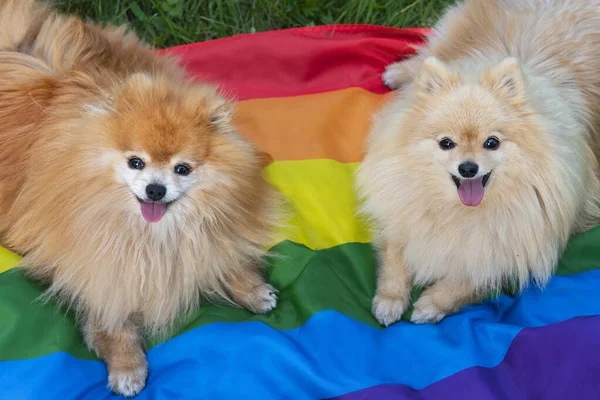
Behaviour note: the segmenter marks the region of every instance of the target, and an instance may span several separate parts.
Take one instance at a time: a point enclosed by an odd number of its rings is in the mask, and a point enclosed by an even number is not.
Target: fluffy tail
[[[18,51],[28,39],[28,38],[37,34],[44,20],[49,16],[51,12],[47,6],[36,0],[0,0],[0,50]]]
[[[184,76],[183,71],[172,57],[158,57],[153,47],[140,41],[135,33],[127,31],[126,27],[103,26],[90,22],[84,22],[79,17],[65,15],[54,11],[42,2],[35,0],[0,0],[0,51],[15,51],[33,56],[45,62],[57,73],[73,70],[84,72],[102,70],[109,70],[114,73],[126,75],[138,71],[150,71],[157,70],[166,71],[175,76]]]

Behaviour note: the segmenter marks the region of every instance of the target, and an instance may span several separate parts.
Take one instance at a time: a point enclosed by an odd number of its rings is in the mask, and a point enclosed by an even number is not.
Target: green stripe
[[[227,321],[231,322],[260,321],[278,329],[291,329],[301,325],[316,312],[326,309],[335,309],[360,321],[377,326],[369,311],[374,288],[374,265],[373,252],[368,244],[351,243],[324,250],[314,251],[302,245],[286,241],[275,246],[271,251],[284,257],[273,258],[268,268],[269,279],[280,291],[280,302],[276,310],[268,315],[254,315],[245,310],[207,304],[179,325],[178,333],[210,323]],[[0,275],[0,360],[22,359],[37,357],[58,351],[65,351],[77,357],[88,359],[95,358],[85,347],[74,324],[74,317],[57,311],[55,303],[42,304],[34,301],[42,292],[43,288],[27,280],[18,268]],[[162,341],[156,339],[147,344],[152,347]]]
[[[58,351],[66,351],[78,357],[85,358],[90,358],[90,354],[81,343],[79,332],[73,327],[74,320],[71,314],[66,315],[58,310],[54,302],[43,304],[36,300],[42,292],[41,288],[24,277],[19,269],[13,269],[0,274],[0,360],[20,359],[36,357]]]
[[[267,316],[254,315],[244,310],[210,305],[203,307],[179,325],[178,333],[214,322],[224,322],[261,321],[277,329],[291,329],[303,325],[313,314],[326,309],[333,309],[371,326],[379,327],[370,312],[372,298],[375,286],[375,258],[370,244],[349,243],[328,249],[314,251],[302,245],[290,242],[282,242],[273,248],[273,252],[284,257],[272,259],[269,268],[269,279],[280,291],[280,301],[276,310]],[[17,269],[0,274],[0,360],[22,359],[42,356],[56,351],[65,351],[77,357],[88,359],[95,358],[85,347],[75,326],[73,315],[57,311],[55,303],[42,304],[34,300],[42,293],[42,288],[24,278],[21,271]],[[559,266],[558,274],[566,275],[600,268],[600,227],[572,240]],[[147,344],[152,347],[161,341],[156,339]],[[417,288],[412,295],[414,299],[420,294]]]
[[[572,239],[564,253],[558,267],[557,275],[567,275],[580,273],[596,269],[600,269],[600,225],[587,232]]]

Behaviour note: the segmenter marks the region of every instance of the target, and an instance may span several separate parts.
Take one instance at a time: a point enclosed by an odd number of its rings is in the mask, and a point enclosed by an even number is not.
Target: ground
[[[53,0],[64,11],[77,13],[95,20],[119,24],[128,23],[146,40],[160,47],[165,47],[235,35],[284,28],[343,23],[373,24],[397,27],[429,27],[436,21],[440,14],[453,0]]]

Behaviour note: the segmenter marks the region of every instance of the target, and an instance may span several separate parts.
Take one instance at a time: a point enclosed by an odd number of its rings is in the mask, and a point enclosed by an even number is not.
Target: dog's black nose
[[[153,201],[159,201],[164,198],[165,194],[166,196],[167,189],[164,185],[158,184],[150,184],[146,186],[146,193],[149,199]]]
[[[478,166],[476,163],[468,161],[463,163],[458,166],[458,170],[461,176],[465,178],[471,178],[475,176],[477,174],[478,170]]]

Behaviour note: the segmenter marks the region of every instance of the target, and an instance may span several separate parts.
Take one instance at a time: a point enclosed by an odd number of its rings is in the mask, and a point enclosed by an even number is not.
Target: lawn
[[[159,47],[163,47],[224,37],[242,33],[251,33],[267,30],[328,24],[351,23],[374,24],[398,27],[420,27],[429,26],[436,21],[442,10],[455,0],[254,0],[55,0],[59,8],[99,21],[121,24],[128,23],[145,39]]]

